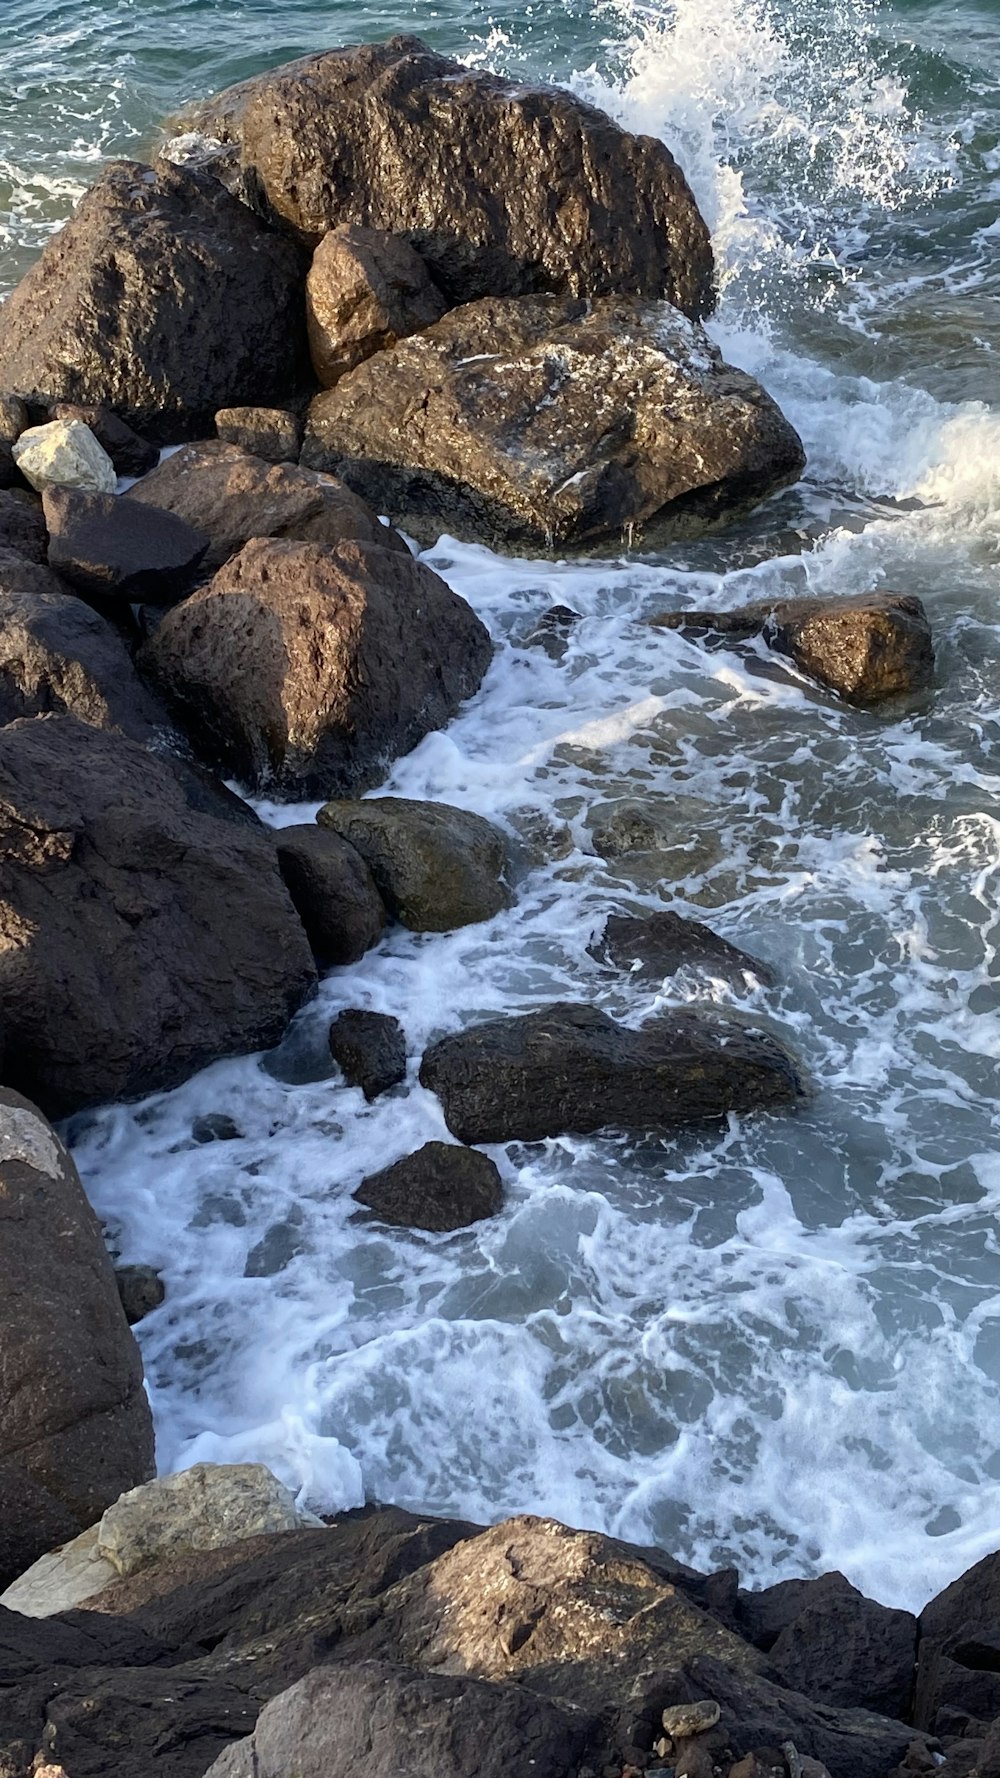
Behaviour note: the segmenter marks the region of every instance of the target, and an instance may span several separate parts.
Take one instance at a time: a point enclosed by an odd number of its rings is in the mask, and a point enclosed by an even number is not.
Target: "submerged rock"
[[[46,490],[43,504],[49,535],[48,564],[82,593],[100,598],[122,599],[129,602],[169,603],[188,591],[196,569],[207,549],[207,538],[170,512],[154,508],[143,508],[112,495],[89,493],[62,487]]]
[[[276,830],[275,843],[280,870],[319,964],[326,966],[346,965],[359,960],[380,939],[386,923],[386,911],[368,866],[355,848],[332,831],[310,822]]]
[[[537,1013],[488,1021],[438,1041],[425,1053],[419,1081],[440,1097],[449,1129],[463,1143],[535,1141],[568,1133],[588,1134],[605,1128],[633,1131],[671,1130],[679,1124],[786,1106],[801,1097],[803,1088],[795,1061],[770,1033],[736,1020],[678,1008],[635,1031],[618,1024],[597,1009],[586,1005],[558,1004]]]
[[[342,375],[381,350],[441,319],[448,305],[430,277],[423,260],[405,237],[343,223],[329,232],[316,249],[306,283],[307,328],[313,367],[322,386],[332,387]]]
[[[354,1194],[357,1201],[373,1211],[380,1221],[397,1226],[420,1228],[432,1232],[449,1232],[498,1214],[503,1204],[503,1184],[495,1162],[475,1149],[432,1141],[419,1150],[366,1178]]]
[[[414,534],[429,539],[444,532],[506,547],[557,548],[624,534],[630,543],[648,521],[690,528],[730,516],[798,477],[805,461],[801,442],[774,402],[751,377],[727,365],[702,329],[669,306],[616,296],[590,302],[569,297],[537,296],[470,303],[360,367],[314,399],[308,414],[302,461],[338,474],[357,492]]]
[[[486,920],[513,904],[506,879],[509,862],[505,836],[481,816],[440,803],[391,797],[326,803],[318,812],[317,821],[351,843],[366,861],[389,913],[403,925],[414,931],[445,931]]]
[[[709,234],[681,170],[660,140],[626,133],[605,115],[565,90],[504,80],[436,54],[415,37],[397,36],[388,41],[309,56],[246,81],[192,109],[183,126],[235,147],[238,189],[265,201],[272,213],[314,244],[337,224],[354,224],[408,236],[450,302],[548,289],[590,296],[619,291],[666,298],[696,316],[712,307],[713,261]]]
[[[234,445],[270,464],[297,463],[301,445],[302,423],[293,412],[279,408],[247,407],[231,407],[219,410],[215,417],[216,430],[220,441]]]
[[[360,1087],[369,1102],[402,1081],[406,1075],[407,1053],[405,1032],[399,1021],[390,1015],[359,1009],[348,1009],[338,1015],[329,1029],[330,1051],[349,1085]]]
[[[22,433],[12,449],[13,460],[24,477],[37,492],[52,488],[78,489],[87,492],[113,495],[117,484],[117,476],[112,461],[89,428],[78,420],[52,421]]]
[[[750,976],[766,984],[774,981],[774,970],[717,935],[705,923],[665,910],[642,916],[610,915],[601,938],[588,947],[593,958],[648,980],[664,978],[687,966],[742,986]]]

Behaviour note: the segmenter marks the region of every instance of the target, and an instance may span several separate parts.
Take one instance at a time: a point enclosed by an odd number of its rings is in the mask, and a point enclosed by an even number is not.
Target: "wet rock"
[[[379,782],[394,759],[411,750],[426,733],[445,724],[477,688],[492,658],[490,636],[467,604],[421,562],[368,543],[342,542],[334,546],[264,540],[251,542],[206,586],[169,611],[139,657],[162,691],[183,716],[198,749],[248,784],[274,793],[299,796],[357,794]]]
[[[31,487],[38,491],[54,487],[70,488],[95,493],[114,494],[117,478],[112,462],[88,427],[75,420],[52,422],[29,429],[21,435],[12,449],[13,461]],[[13,298],[8,298],[5,313]]]
[[[420,1083],[440,1096],[449,1130],[463,1142],[536,1141],[569,1133],[585,1134],[606,1128],[634,1131],[670,1130],[681,1124],[788,1105],[800,1097],[803,1090],[795,1062],[771,1034],[737,1020],[677,1009],[634,1032],[587,1005],[558,1004],[527,1016],[492,1020],[440,1040],[426,1052],[420,1070]]]
[[[424,261],[404,236],[344,223],[327,233],[315,251],[306,283],[307,328],[313,367],[322,387],[331,387],[348,371],[385,348],[441,319],[448,305],[430,277]]]
[[[407,1053],[405,1033],[399,1021],[390,1015],[359,1009],[350,1009],[340,1013],[330,1026],[329,1035],[330,1051],[349,1085],[360,1087],[369,1103],[402,1081],[406,1075]]]
[[[186,446],[162,462],[156,470],[127,492],[126,498],[170,511],[210,539],[203,565],[206,571],[221,567],[251,539],[268,537],[330,545],[345,541],[371,542],[406,555],[410,553],[397,532],[381,524],[375,513],[334,478],[292,465],[274,465],[232,443],[211,440]]]
[[[140,477],[155,466],[159,457],[158,447],[140,436],[117,415],[109,409],[101,406],[82,406],[68,402],[55,404],[49,417],[54,420],[76,420],[88,426],[112,461],[117,475],[121,477]]]
[[[222,1113],[209,1113],[196,1118],[192,1125],[192,1136],[195,1142],[201,1145],[211,1142],[237,1140],[241,1138],[242,1131],[232,1118]]]
[[[313,399],[307,418],[301,461],[339,475],[353,490],[415,535],[430,541],[443,532],[509,548],[564,548],[622,535],[630,544],[647,521],[690,531],[744,509],[799,476],[805,460],[801,442],[774,402],[753,379],[727,365],[702,329],[671,307],[618,297],[589,301],[568,297],[534,296],[507,300],[488,298],[452,311],[434,326],[380,354]]]
[[[803,1607],[779,1635],[770,1649],[770,1661],[784,1684],[820,1703],[861,1707],[896,1719],[908,1716],[913,1699],[917,1622],[909,1612],[891,1609],[867,1598],[851,1586],[826,1588],[818,1581]]]
[[[172,442],[207,431],[220,406],[281,400],[307,377],[307,360],[302,298],[304,262],[295,244],[268,227],[209,176],[169,165],[154,171],[136,162],[118,161],[105,168],[76,211],[7,300],[0,349],[0,381],[35,401],[107,406],[153,442]]]
[[[934,655],[930,626],[920,600],[910,594],[876,593],[830,599],[807,598],[754,604],[732,612],[682,612],[662,614],[650,620],[653,625],[737,640],[761,636],[776,653],[789,657],[801,672],[853,704],[866,705],[917,694],[933,685]]]
[[[216,429],[220,441],[234,445],[270,464],[297,463],[301,445],[302,423],[293,412],[280,408],[232,407],[219,410],[215,417]]]
[[[501,80],[434,53],[415,37],[396,37],[387,42],[310,56],[229,89],[187,114],[185,127],[234,146],[243,189],[260,194],[276,216],[314,243],[337,224],[355,224],[408,236],[451,303],[489,295],[559,289],[589,296],[621,291],[668,299],[694,315],[711,308],[713,265],[709,235],[680,169],[659,139],[627,135],[606,116],[565,91]]]
[[[318,811],[317,821],[351,843],[366,861],[389,913],[404,926],[417,931],[445,931],[486,920],[512,904],[512,896],[504,878],[509,863],[505,836],[481,816],[445,804],[392,797],[328,803]]]
[[[26,493],[0,489],[0,551],[16,553],[37,564],[44,565],[47,559],[47,532],[40,503]]]
[[[153,1432],[138,1350],[126,1323],[100,1229],[67,1151],[35,1105],[7,1087],[0,1089],[0,1341],[0,1586],[5,1586],[41,1554],[90,1525],[119,1493],[153,1473]],[[4,1024],[9,1054],[14,1050],[17,1034]]]
[[[249,1250],[244,1269],[244,1276],[249,1278],[277,1276],[304,1250],[301,1215],[274,1224],[268,1229],[262,1239]]]
[[[272,844],[264,834],[190,807],[183,778],[132,742],[64,715],[15,722],[0,731],[0,930],[7,956],[0,992],[0,1019],[7,1042],[8,1078],[57,1116],[85,1106],[174,1086],[213,1059],[257,1050],[276,1041],[316,980],[307,941],[277,871]]]
[[[119,1296],[128,1322],[131,1327],[144,1319],[163,1303],[166,1293],[162,1278],[153,1266],[145,1264],[115,1266],[115,1278]]]
[[[318,962],[325,966],[346,965],[359,960],[380,939],[386,923],[386,912],[369,868],[356,849],[331,830],[313,823],[292,825],[275,831],[275,842],[279,868]]]
[[[642,916],[610,915],[602,936],[589,947],[590,956],[644,980],[661,980],[688,966],[713,978],[720,978],[742,988],[750,977],[767,984],[775,980],[772,969],[731,944],[702,923],[665,910]]]
[[[502,1179],[494,1162],[474,1149],[431,1141],[414,1153],[366,1178],[354,1195],[358,1202],[371,1209],[381,1221],[396,1226],[419,1228],[433,1232],[449,1232],[498,1214],[504,1205]]]
[[[207,538],[168,511],[139,505],[111,495],[91,493],[60,487],[47,490],[42,504],[49,533],[48,564],[75,588],[90,597],[168,603],[184,596],[207,549]]]
[[[552,660],[561,660],[565,654],[575,625],[580,621],[580,614],[565,605],[554,605],[541,615],[537,623],[524,638],[524,647],[540,647]]]

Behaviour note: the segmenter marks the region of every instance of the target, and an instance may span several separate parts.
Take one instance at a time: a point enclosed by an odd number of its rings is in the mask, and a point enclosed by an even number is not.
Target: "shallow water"
[[[124,1257],[161,1267],[168,1300],[140,1329],[164,1468],[207,1458],[262,1457],[322,1509],[368,1496],[485,1520],[527,1508],[667,1546],[698,1565],[735,1561],[753,1583],[835,1566],[886,1602],[916,1605],[1000,1541],[1000,1149],[997,1108],[1000,831],[998,556],[999,531],[1000,27],[990,6],[855,0],[681,0],[663,16],[646,7],[364,9],[262,0],[8,0],[0,42],[0,284],[21,273],[107,153],[138,152],[161,117],[186,99],[305,50],[403,27],[479,64],[568,79],[632,127],[662,134],[682,159],[716,235],[723,294],[711,331],[730,358],[760,376],[802,432],[810,457],[805,481],[730,533],[667,550],[565,563],[511,561],[444,539],[425,555],[489,622],[500,648],[486,685],[455,723],[396,766],[388,789],[477,808],[519,836],[523,873],[516,908],[483,927],[423,938],[396,931],[359,966],[330,975],[278,1055],[217,1065],[177,1092],[77,1120],[71,1131],[81,1172]],[[502,1217],[453,1237],[393,1232],[359,1220],[350,1196],[363,1175],[445,1131],[437,1102],[415,1082],[416,1061],[431,1035],[488,1012],[524,1010],[553,998],[587,998],[634,1023],[675,1000],[738,1005],[794,1043],[816,1089],[800,1111],[664,1141],[572,1140],[492,1149],[508,1188]],[[881,717],[850,711],[752,650],[705,650],[638,620],[658,609],[899,586],[924,598],[936,632],[939,684],[921,709]],[[586,954],[608,911],[667,905],[697,914],[778,970],[776,990],[689,980],[654,989],[604,972]],[[401,1015],[414,1061],[407,1086],[371,1107],[334,1077],[324,1049],[330,1014],[355,1004]],[[620,801],[644,803],[664,831],[658,852],[603,859],[591,830]],[[552,602],[582,614],[562,664],[522,642]],[[198,1144],[191,1126],[210,1111],[233,1118],[239,1139]],[[277,1224],[272,1276],[244,1276],[248,1255]]]

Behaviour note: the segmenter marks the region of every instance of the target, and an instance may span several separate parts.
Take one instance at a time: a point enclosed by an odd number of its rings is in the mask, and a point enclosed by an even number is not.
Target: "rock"
[[[939,1724],[948,1711],[962,1713],[965,1717],[986,1722],[1000,1717],[1000,1657],[994,1645],[1000,1633],[1000,1552],[987,1555],[928,1603],[920,1617],[914,1720],[919,1727],[938,1732]]]
[[[6,301],[0,351],[0,380],[34,401],[106,406],[153,442],[168,443],[206,431],[220,406],[280,400],[306,379],[307,363],[302,293],[305,264],[295,244],[271,229],[207,175],[167,165],[155,171],[134,161],[107,164],[65,227],[48,242],[41,256]]]
[[[162,1278],[153,1266],[143,1264],[115,1266],[115,1277],[120,1299],[129,1325],[133,1326],[144,1319],[163,1303],[166,1293]]]
[[[100,406],[82,406],[67,402],[59,402],[51,409],[50,418],[54,420],[77,420],[88,426],[112,461],[117,475],[126,478],[143,476],[157,464],[159,457],[158,447],[143,438],[108,408]]]
[[[192,1136],[195,1142],[201,1145],[217,1141],[229,1141],[242,1139],[242,1131],[232,1118],[222,1113],[209,1113],[196,1118],[192,1125]]]
[[[308,945],[278,873],[271,842],[263,833],[191,807],[184,779],[135,744],[64,715],[14,722],[0,732],[0,930],[6,957],[0,988],[0,1022],[7,1044],[7,1077],[59,1117],[88,1105],[172,1087],[212,1060],[273,1045],[316,980]]]
[[[848,1585],[827,1590],[818,1581],[803,1607],[777,1637],[770,1650],[770,1660],[782,1683],[816,1701],[846,1707],[857,1706],[894,1718],[907,1718],[912,1706],[918,1622],[910,1613],[884,1607]]]
[[[275,841],[279,868],[318,962],[324,966],[346,965],[357,961],[380,939],[386,923],[386,912],[368,865],[354,848],[333,831],[313,823],[292,825],[275,831]]]
[[[590,301],[572,297],[534,296],[517,299],[488,298],[452,311],[430,329],[405,340],[354,370],[312,401],[307,418],[302,462],[338,474],[355,492],[419,537],[432,540],[442,532],[508,548],[559,549],[623,536],[630,546],[645,524],[688,532],[747,508],[799,476],[805,460],[800,438],[759,384],[726,363],[703,330],[671,307],[619,296]]]
[[[524,639],[524,647],[539,647],[554,660],[560,660],[565,656],[574,628],[580,620],[580,614],[565,605],[557,604],[545,611]]]
[[[297,1530],[304,1524],[291,1494],[262,1463],[223,1465],[201,1463],[123,1494],[104,1514],[99,1525],[97,1553],[124,1577],[188,1551],[210,1551],[267,1534]]]
[[[84,595],[136,602],[169,603],[184,595],[207,548],[207,538],[168,511],[146,507],[110,495],[86,493],[62,487],[47,490],[42,503],[49,532],[48,564]]]
[[[270,464],[297,463],[301,445],[302,424],[295,414],[282,408],[231,407],[219,410],[215,417],[216,431],[221,441],[235,446]]]
[[[464,601],[416,559],[365,543],[342,542],[334,546],[264,540],[251,542],[205,586],[167,614],[139,657],[165,695],[183,714],[198,748],[246,783],[278,795],[355,795],[381,781],[392,761],[454,715],[460,704],[476,690],[493,655],[488,633]]]
[[[439,1142],[428,1142],[421,1149],[366,1178],[354,1195],[357,1201],[373,1211],[380,1221],[396,1226],[419,1228],[433,1232],[449,1232],[498,1214],[503,1206],[503,1182],[494,1162],[476,1150]]]
[[[30,417],[26,403],[17,395],[10,392],[0,392],[0,442],[12,446],[20,436],[30,426]]]
[[[874,593],[829,599],[806,598],[753,604],[731,612],[679,612],[662,614],[649,621],[655,626],[742,640],[760,635],[776,653],[789,657],[801,672],[848,701],[863,706],[927,691],[934,681],[934,650],[929,623],[920,600],[910,594]]]
[[[776,979],[772,969],[723,939],[703,923],[665,910],[642,916],[610,915],[602,936],[589,947],[589,954],[599,961],[626,971],[641,980],[662,980],[687,966],[711,977],[724,980],[743,988],[749,977],[768,985]]]
[[[530,1695],[518,1688],[490,1685],[459,1675],[428,1674],[390,1662],[367,1662],[347,1667],[320,1667],[265,1707],[252,1736],[225,1750],[210,1768],[206,1778],[316,1778],[432,1778],[504,1778],[530,1773],[532,1778],[577,1778],[578,1757],[593,1727],[584,1714]]]
[[[312,365],[323,388],[333,386],[345,373],[383,349],[439,320],[449,306],[431,278],[423,260],[405,236],[343,223],[326,234],[315,251],[306,282],[306,318]]]
[[[42,1619],[73,1610],[117,1580],[117,1570],[97,1552],[99,1525],[93,1525],[85,1532],[40,1557],[0,1595],[0,1607],[33,1619]]]
[[[34,489],[41,491],[53,487],[71,488],[96,493],[114,494],[118,482],[112,461],[89,428],[76,420],[53,422],[27,429],[12,448],[13,459],[21,473]],[[5,314],[13,299],[8,297]]]
[[[799,1693],[774,1684],[759,1673],[735,1669],[717,1657],[699,1655],[685,1664],[691,1681],[720,1704],[722,1725],[737,1759],[758,1748],[791,1741],[800,1755],[823,1762],[833,1778],[882,1778],[905,1752],[914,1732],[911,1727],[863,1709],[841,1709],[814,1703]]]
[[[396,37],[387,42],[310,56],[227,90],[189,113],[184,127],[234,146],[243,189],[261,195],[274,214],[315,245],[336,224],[357,224],[408,236],[450,302],[548,289],[590,296],[619,291],[667,299],[698,316],[712,307],[713,263],[709,235],[682,173],[659,139],[627,135],[606,116],[566,91],[502,80],[434,53],[415,37]]]
[[[358,1009],[349,1009],[339,1014],[329,1027],[329,1049],[349,1085],[360,1087],[369,1102],[402,1081],[406,1075],[407,1053],[405,1033],[399,1021],[389,1015]]]
[[[391,797],[326,803],[318,812],[317,821],[346,840],[364,857],[390,915],[409,929],[419,931],[445,931],[486,920],[512,904],[512,896],[503,876],[509,864],[505,836],[481,816],[443,804]]]
[[[47,532],[40,503],[36,503],[35,496],[20,492],[0,490],[0,553],[14,552],[39,565],[44,565],[47,559]]]
[[[67,712],[99,729],[116,729],[144,746],[169,737],[173,729],[166,712],[140,680],[120,635],[103,617],[69,592],[52,572],[17,555],[0,551],[0,724],[52,712]]]
[[[272,465],[232,444],[216,440],[188,445],[163,461],[155,471],[129,490],[126,498],[171,511],[210,540],[203,567],[211,571],[223,565],[251,539],[268,537],[330,545],[352,540],[410,554],[397,532],[381,524],[376,514],[334,478],[292,465]]]
[[[250,1249],[244,1268],[244,1277],[272,1277],[281,1273],[305,1248],[301,1224],[301,1212],[271,1226],[259,1242]]]
[[[126,1322],[99,1226],[67,1151],[34,1104],[7,1087],[0,1089],[0,1393],[0,1586],[5,1586],[41,1554],[90,1525],[119,1493],[153,1473],[153,1432],[138,1350]],[[16,1053],[17,1032],[3,1023],[8,1056]]]
[[[715,1700],[701,1700],[690,1703],[684,1703],[668,1707],[662,1714],[662,1726],[667,1736],[674,1740],[685,1737],[702,1735],[716,1726],[720,1718],[720,1708]]]
[[[449,1130],[463,1143],[537,1141],[569,1133],[586,1134],[609,1128],[637,1131],[671,1130],[684,1123],[782,1107],[802,1097],[803,1089],[795,1062],[770,1033],[736,1020],[678,1008],[634,1031],[618,1024],[594,1007],[565,1003],[523,1017],[497,1018],[439,1040],[426,1052],[420,1070],[420,1083],[440,1096]]]

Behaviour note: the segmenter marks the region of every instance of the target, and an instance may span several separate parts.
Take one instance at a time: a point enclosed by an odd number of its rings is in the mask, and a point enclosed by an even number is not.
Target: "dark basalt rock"
[[[407,1055],[405,1032],[399,1021],[390,1015],[359,1009],[349,1009],[339,1014],[330,1026],[329,1035],[330,1051],[349,1085],[360,1087],[369,1102],[402,1081],[406,1075]]]
[[[121,599],[127,602],[169,603],[184,596],[207,549],[208,539],[169,511],[142,506],[111,495],[94,494],[56,486],[43,493],[43,510],[49,533],[48,564],[82,594],[101,599]]]
[[[774,402],[750,376],[727,365],[704,331],[670,306],[616,296],[589,302],[569,297],[535,296],[516,299],[486,299],[452,311],[435,325],[363,364],[314,399],[308,414],[301,461],[337,474],[360,495],[419,537],[431,539],[443,531],[506,547],[555,548],[624,535],[630,543],[645,524],[694,530],[744,509],[799,476],[805,460],[801,442]]]
[[[338,835],[313,823],[292,825],[276,831],[275,840],[279,868],[318,962],[324,966],[346,965],[359,960],[380,939],[386,923],[386,912],[369,868],[356,849]]]
[[[424,262],[405,237],[347,224],[331,230],[318,245],[306,281],[307,330],[313,367],[322,387],[332,387],[341,376],[376,353],[442,318],[448,305],[430,277]]]
[[[235,146],[221,175],[313,244],[337,224],[356,224],[408,236],[450,302],[547,290],[591,296],[618,291],[666,298],[694,316],[712,308],[713,262],[709,234],[681,170],[659,139],[628,135],[602,113],[564,90],[516,83],[470,69],[430,50],[418,38],[397,36],[388,42],[316,54],[249,80],[192,109],[180,126]]]
[[[601,938],[588,947],[594,959],[631,973],[644,980],[662,979],[687,966],[743,987],[750,976],[767,985],[776,979],[771,968],[723,939],[703,923],[665,910],[642,916],[610,915]]]
[[[0,488],[0,551],[13,552],[37,564],[44,565],[47,559],[47,530],[40,502],[35,496],[24,491]]]
[[[807,1584],[803,1606],[770,1646],[770,1659],[783,1684],[821,1703],[864,1708],[898,1720],[907,1717],[912,1706],[917,1632],[917,1620],[908,1612],[891,1609],[865,1597],[836,1573]]]
[[[166,1293],[162,1278],[153,1266],[141,1264],[115,1266],[115,1280],[124,1313],[130,1326],[136,1325],[164,1302]]]
[[[961,1576],[926,1606],[920,1617],[915,1720],[921,1727],[937,1731],[940,1720],[948,1713],[984,1723],[1000,1716],[1000,1659],[995,1646],[1000,1633],[1000,1552],[988,1555]]]
[[[433,1232],[449,1232],[498,1214],[503,1204],[503,1183],[495,1163],[475,1149],[430,1141],[419,1150],[366,1178],[354,1195],[357,1201],[373,1211],[380,1221],[398,1226],[419,1228]]]
[[[772,1035],[736,1020],[677,1009],[633,1032],[589,1005],[559,1004],[523,1017],[495,1019],[440,1040],[426,1052],[420,1070],[420,1083],[440,1096],[449,1130],[464,1143],[535,1141],[568,1133],[586,1134],[602,1129],[652,1131],[738,1112],[766,1110],[793,1103],[804,1092],[795,1062]]]
[[[778,1747],[790,1740],[799,1754],[821,1761],[833,1778],[885,1778],[885,1774],[903,1757],[913,1736],[912,1727],[861,1708],[843,1709],[813,1701],[794,1690],[773,1683],[762,1675],[738,1670],[710,1655],[698,1655],[684,1666],[700,1697],[711,1697],[719,1703],[729,1744],[737,1758],[763,1746]]]
[[[52,408],[50,418],[54,420],[77,420],[88,426],[112,461],[117,474],[122,477],[141,477],[157,464],[159,457],[159,448],[140,436],[111,410],[100,406],[82,406],[61,401]]]
[[[215,417],[216,429],[220,441],[234,445],[268,463],[297,463],[301,446],[302,422],[293,412],[278,408],[246,407],[232,407],[219,410]]]
[[[304,383],[308,371],[302,298],[305,263],[295,244],[263,223],[209,176],[166,165],[156,172],[134,161],[107,165],[66,226],[50,240],[39,259],[6,301],[0,348],[0,381],[34,402],[106,406],[153,442],[173,442],[206,431],[220,406],[278,400]]]
[[[653,626],[738,640],[761,636],[776,653],[789,657],[800,671],[853,704],[868,705],[924,692],[932,685],[935,665],[931,630],[923,605],[915,596],[895,593],[874,593],[831,599],[806,598],[753,604],[731,612],[682,612],[662,614],[650,620]]]
[[[512,895],[505,879],[509,861],[505,836],[483,817],[445,804],[392,797],[330,802],[318,811],[317,821],[352,844],[366,861],[390,915],[415,931],[445,931],[486,920],[511,905]]]

